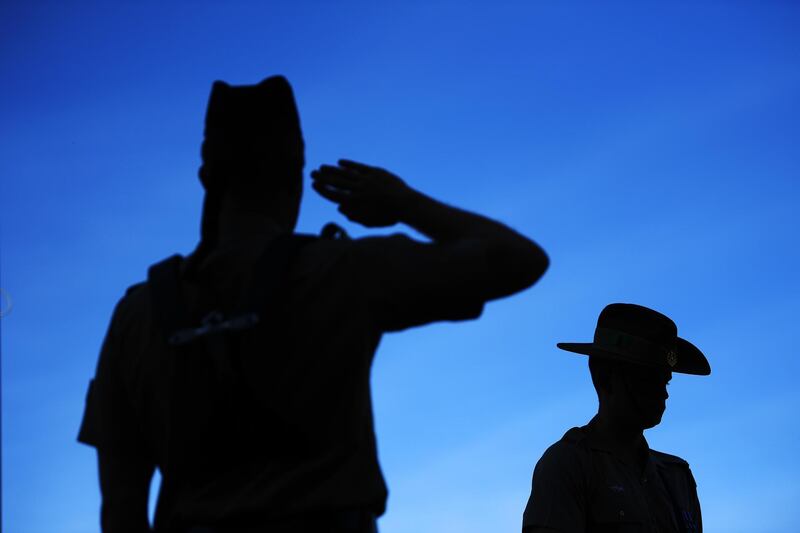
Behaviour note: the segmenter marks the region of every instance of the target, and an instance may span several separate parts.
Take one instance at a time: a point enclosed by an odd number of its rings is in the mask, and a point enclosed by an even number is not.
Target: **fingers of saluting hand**
[[[346,191],[327,184],[321,181],[314,181],[312,184],[313,189],[323,197],[333,202],[340,204],[351,198],[351,194]]]
[[[346,159],[339,159],[338,162],[339,166],[343,168],[363,173],[372,172],[379,170],[378,168],[354,161]]]
[[[349,189],[357,189],[361,185],[362,177],[352,171],[329,165],[322,165],[319,169],[311,172],[311,177],[317,182],[322,183],[340,188]]]

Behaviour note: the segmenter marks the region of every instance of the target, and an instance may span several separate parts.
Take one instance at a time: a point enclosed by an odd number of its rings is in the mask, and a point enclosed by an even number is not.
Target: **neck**
[[[267,235],[293,231],[297,213],[291,209],[292,203],[282,198],[273,199],[272,208],[255,209],[249,208],[230,194],[226,194],[221,198],[216,227],[217,243],[224,243],[242,239],[250,236]]]
[[[252,236],[261,235],[270,235],[292,230],[268,215],[261,213],[223,209],[220,214],[217,227],[218,243],[224,243],[229,242]]]
[[[646,446],[646,442],[643,435],[643,428],[632,425],[622,418],[613,414],[601,404],[601,407],[592,422],[593,428],[601,437],[607,441],[623,455],[635,460],[638,460],[640,453]]]

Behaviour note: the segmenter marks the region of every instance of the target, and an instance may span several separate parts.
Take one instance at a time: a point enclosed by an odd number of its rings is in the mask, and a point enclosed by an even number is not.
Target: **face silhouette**
[[[621,364],[615,368],[612,377],[612,385],[610,399],[610,406],[615,417],[622,419],[631,427],[642,430],[654,427],[660,423],[666,407],[666,401],[669,396],[667,386],[672,377],[672,372],[665,369],[630,364]]]
[[[288,135],[284,138],[274,139],[264,136],[255,136],[239,148],[239,155],[234,168],[229,169],[236,175],[229,186],[232,192],[238,199],[237,203],[248,211],[263,212],[283,225],[293,228],[297,220],[302,196],[302,185],[304,162],[304,144],[301,136]]]

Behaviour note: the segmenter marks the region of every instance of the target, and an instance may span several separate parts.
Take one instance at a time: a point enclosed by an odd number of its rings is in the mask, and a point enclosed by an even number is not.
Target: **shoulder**
[[[552,472],[559,471],[579,471],[583,470],[590,460],[590,456],[584,433],[581,428],[575,427],[566,432],[564,436],[558,441],[551,445],[544,453],[537,464],[536,471],[548,471]]]
[[[351,252],[353,241],[342,229],[335,225],[333,230],[329,230],[330,224],[325,226],[319,236],[310,234],[295,234],[294,239],[300,244],[292,272],[292,277],[301,278],[317,272],[329,270],[333,266],[339,263]]]
[[[148,305],[149,299],[149,294],[146,288],[148,283],[142,281],[129,286],[125,291],[124,295],[118,300],[113,313],[113,318],[114,322],[127,322],[131,320],[143,310]]]
[[[327,267],[344,262],[355,264],[368,264],[376,262],[394,262],[399,258],[426,244],[399,233],[381,236],[369,236],[357,238],[351,238],[342,231],[334,236],[326,236],[325,231],[321,237],[314,239],[310,239],[308,244],[304,246],[299,255],[298,261],[301,272]]]
[[[143,281],[134,284],[130,286],[126,289],[125,293],[120,301],[120,304],[128,298],[135,301],[137,298],[141,298],[141,294],[144,289],[147,283]]]
[[[140,282],[129,287],[115,305],[108,327],[103,349],[101,353],[101,358],[115,358],[123,357],[123,353],[128,353],[131,339],[142,333],[143,329],[148,327],[150,303],[150,298],[146,282]]]
[[[591,464],[587,447],[583,445],[585,440],[580,428],[572,428],[562,438],[547,449],[537,464],[533,475],[531,493],[523,517],[523,527],[527,529],[544,528],[548,531],[585,531],[586,498],[590,491],[590,480]]]
[[[151,312],[151,292],[145,279],[130,285],[119,298],[113,310],[109,327],[109,335],[120,340],[128,339],[130,335],[140,331],[147,326]]]
[[[680,457],[650,449],[650,455],[651,459],[662,472],[668,473],[669,477],[675,480],[682,480],[680,482],[691,488],[697,485],[690,468],[689,463]]]
[[[671,466],[689,469],[689,463],[680,457],[651,449],[650,454],[651,458],[657,462],[666,466]]]
[[[579,447],[584,448],[586,447],[587,439],[587,433],[583,427],[573,427],[564,434],[559,442]]]
[[[559,456],[569,456],[574,457],[578,456],[585,457],[589,456],[590,449],[586,431],[581,427],[573,427],[566,432],[559,441],[552,445],[548,451]]]

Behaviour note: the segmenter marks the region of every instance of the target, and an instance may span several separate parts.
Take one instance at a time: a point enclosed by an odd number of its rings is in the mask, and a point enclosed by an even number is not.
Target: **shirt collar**
[[[243,212],[232,215],[224,218],[219,229],[218,242],[223,246],[230,243],[238,242],[256,237],[267,238],[274,237],[286,231],[277,223],[271,219],[260,214]]]
[[[603,451],[611,454],[625,462],[624,457],[617,446],[609,439],[596,430],[597,421],[595,416],[586,426],[581,427],[588,444],[591,449]],[[642,435],[641,444],[643,446],[648,458],[652,457],[647,439]]]

